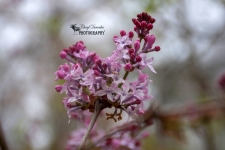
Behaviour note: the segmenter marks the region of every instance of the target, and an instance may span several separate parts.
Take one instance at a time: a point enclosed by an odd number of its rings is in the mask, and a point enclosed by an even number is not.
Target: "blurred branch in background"
[[[153,125],[153,120],[157,125],[158,129],[162,135],[171,136],[182,142],[187,141],[184,132],[184,127],[187,126],[194,128],[192,129],[203,128],[204,132],[202,137],[205,147],[204,149],[207,150],[207,149],[212,150],[216,149],[213,142],[211,133],[213,133],[209,126],[212,121],[219,119],[224,123],[225,113],[225,97],[221,98],[212,98],[208,100],[204,103],[194,104],[195,103],[189,104],[183,104],[178,107],[173,107],[167,110],[165,108],[164,110],[155,105],[151,105],[147,110],[144,115],[136,120],[131,121],[124,124],[118,127],[116,127],[108,134],[99,139],[94,145],[86,149],[91,149],[103,141],[113,137],[116,134],[123,132],[125,132],[130,129],[136,132],[135,137],[143,130],[148,127]],[[198,132],[198,130],[195,131]]]
[[[6,142],[5,136],[3,131],[2,128],[1,121],[0,123],[0,146],[1,150],[8,150],[8,146]]]

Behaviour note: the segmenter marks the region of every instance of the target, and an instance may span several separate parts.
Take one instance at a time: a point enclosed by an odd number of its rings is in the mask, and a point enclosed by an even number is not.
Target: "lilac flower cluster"
[[[138,129],[137,126],[133,125],[128,128],[127,129],[117,133],[112,137],[104,138],[106,139],[102,140],[101,139],[105,134],[106,133],[102,130],[98,130],[96,129],[92,131],[89,137],[89,141],[90,139],[91,143],[95,143],[98,142],[95,146],[97,149],[102,150],[119,150],[123,149],[136,150],[141,150],[142,148],[142,140],[148,137],[150,135],[146,132],[144,132],[136,137],[135,133],[137,130]],[[71,134],[69,140],[67,141],[66,150],[73,150],[78,148],[82,138],[86,131],[86,129],[84,128],[79,128],[79,130],[74,130]]]
[[[152,81],[148,79],[148,74],[142,73],[142,70],[147,67],[153,72],[157,73],[152,66],[153,61],[153,57],[148,59],[146,53],[160,50],[159,46],[152,47],[155,41],[155,36],[148,33],[153,27],[155,19],[146,13],[142,13],[137,15],[138,19],[131,19],[135,25],[134,31],[136,32],[139,38],[138,40],[133,40],[134,36],[134,32],[131,31],[127,34],[123,29],[120,33],[120,36],[114,36],[113,40],[116,46],[116,50],[113,51],[112,55],[106,58],[102,58],[94,52],[90,52],[86,47],[82,41],[77,42],[76,44],[60,52],[60,57],[67,60],[69,62],[59,66],[58,70],[55,72],[56,80],[60,79],[66,82],[62,85],[57,85],[55,88],[57,92],[64,93],[67,95],[63,100],[64,105],[68,112],[69,117],[75,116],[81,119],[84,117],[89,115],[94,112],[95,104],[97,100],[106,108],[115,108],[114,114],[105,114],[109,117],[107,119],[122,120],[121,112],[125,111],[133,118],[143,113],[144,111],[143,102],[151,99],[153,97],[148,94],[148,84]],[[129,83],[126,81],[128,74],[136,69],[139,73],[139,76],[137,80]],[[123,68],[126,71],[122,78],[120,73]],[[141,45],[142,40],[143,41],[142,48]]]
[[[113,136],[109,138],[106,139],[99,144],[97,145],[100,149],[105,150],[120,150],[124,149],[135,150],[141,150],[142,148],[142,143],[143,139],[147,138],[149,136],[148,132],[144,132],[141,134],[137,136],[135,134],[138,129],[137,126],[133,125],[134,126],[131,126],[127,129],[123,131],[117,133]]]

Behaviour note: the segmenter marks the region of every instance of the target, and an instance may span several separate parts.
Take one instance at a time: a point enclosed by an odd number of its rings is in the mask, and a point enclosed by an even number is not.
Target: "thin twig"
[[[78,149],[79,150],[84,150],[85,146],[85,144],[89,136],[96,121],[99,115],[103,108],[102,104],[98,101],[100,100],[96,100],[95,104],[95,108],[94,113],[92,117],[91,121],[86,132],[83,137],[80,145]]]

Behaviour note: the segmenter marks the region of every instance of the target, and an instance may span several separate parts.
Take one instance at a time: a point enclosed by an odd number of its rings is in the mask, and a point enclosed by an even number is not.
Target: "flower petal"
[[[94,95],[95,96],[102,96],[106,94],[107,93],[103,90],[101,90],[97,91]]]
[[[107,96],[108,99],[112,101],[113,101],[113,95],[110,93],[108,93]]]

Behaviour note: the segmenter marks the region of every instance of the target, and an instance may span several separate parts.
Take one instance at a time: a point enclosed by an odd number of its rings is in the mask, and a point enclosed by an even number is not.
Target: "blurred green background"
[[[214,96],[220,96],[221,92],[217,85],[219,77],[225,70],[225,0],[219,0],[126,0],[122,1],[116,0],[112,1],[98,0],[94,1],[88,0],[66,0],[62,1],[46,0],[0,0],[0,105],[0,120],[9,148],[13,150],[59,150],[64,149],[67,140],[71,131],[80,126],[73,120],[69,125],[66,111],[62,104],[62,100],[63,96],[55,92],[54,86],[62,83],[54,81],[54,73],[60,64],[65,63],[65,61],[60,59],[59,53],[62,49],[70,46],[79,40],[83,40],[88,49],[92,51],[94,50],[103,57],[109,56],[115,48],[112,39],[114,35],[119,35],[119,31],[123,29],[127,32],[133,30],[133,24],[131,19],[136,17],[138,13],[146,11],[156,19],[152,33],[157,37],[156,44],[161,46],[161,51],[157,53],[152,53],[149,55],[155,57],[153,65],[158,74],[154,74],[147,70],[145,70],[153,81],[150,88],[150,94],[155,95],[153,100],[158,103],[160,107],[179,107],[180,103],[204,102],[207,99]],[[165,137],[161,135],[156,124],[149,128],[150,137],[144,141],[144,145],[143,149],[172,150],[214,150],[224,150],[225,131],[224,128],[225,124],[224,119],[216,119],[197,127],[189,126],[184,126],[186,138],[186,140],[181,142],[170,137]],[[70,25],[75,23],[80,24],[93,24],[102,25],[105,30],[105,35],[93,36],[75,35]],[[103,119],[104,128],[108,129],[112,125]],[[211,134],[204,135],[205,129]],[[134,73],[133,78],[138,76]]]

